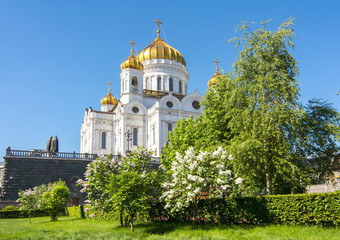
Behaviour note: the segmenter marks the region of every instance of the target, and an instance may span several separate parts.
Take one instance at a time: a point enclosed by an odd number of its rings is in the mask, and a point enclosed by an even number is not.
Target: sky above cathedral
[[[134,40],[137,53],[150,44],[156,36],[156,25],[153,20],[160,18],[163,23],[161,37],[184,55],[190,75],[189,84],[189,94],[197,88],[203,95],[207,88],[207,82],[215,72],[214,59],[221,61],[219,67],[228,73],[237,57],[237,52],[232,44],[228,44],[227,40],[235,36],[235,28],[241,21],[256,22],[272,19],[268,29],[273,30],[290,17],[296,18],[294,29],[297,36],[295,40],[295,49],[291,52],[299,63],[300,101],[304,104],[309,100],[315,98],[323,98],[340,110],[340,95],[335,95],[340,89],[340,48],[338,42],[340,38],[340,2],[336,0],[264,1],[243,0],[235,1],[185,1],[181,0],[165,1],[118,1],[60,0],[56,1],[36,0],[0,0],[0,106],[1,110],[0,127],[0,154],[4,157],[6,146],[19,150],[44,149],[49,136],[58,136],[61,152],[79,152],[80,128],[85,108],[91,107],[98,111],[100,107],[100,99],[106,95],[108,87],[107,82],[112,81],[112,93],[118,99],[120,94],[120,65],[130,54],[129,41]],[[253,25],[254,30],[261,25]]]

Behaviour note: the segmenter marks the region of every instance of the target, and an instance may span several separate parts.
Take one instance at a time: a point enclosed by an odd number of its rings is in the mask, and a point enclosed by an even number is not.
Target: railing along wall
[[[53,158],[74,159],[80,159],[93,160],[99,158],[98,154],[79,153],[73,152],[74,153],[57,152],[53,152],[38,150],[12,150],[9,146],[6,150],[6,156],[26,157],[39,158]],[[154,163],[160,163],[160,159],[157,157],[151,157],[151,162]],[[119,159],[122,157],[119,155],[110,155],[115,159]],[[0,165],[1,167],[1,163],[0,161]]]

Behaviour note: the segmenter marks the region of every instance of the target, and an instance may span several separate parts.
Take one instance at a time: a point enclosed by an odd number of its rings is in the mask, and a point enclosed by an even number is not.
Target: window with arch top
[[[161,91],[161,78],[159,75],[157,78],[157,90],[160,91]]]
[[[106,132],[102,132],[101,137],[101,149],[106,149]]]
[[[173,78],[170,77],[169,80],[169,91],[173,91]]]
[[[138,145],[138,129],[137,128],[133,128],[133,145],[136,145],[134,146]]]
[[[179,93],[183,94],[182,93],[183,87],[182,86],[182,82],[183,81],[179,80]]]
[[[138,87],[138,81],[137,77],[133,76],[135,77],[132,77],[131,85],[135,87]]]

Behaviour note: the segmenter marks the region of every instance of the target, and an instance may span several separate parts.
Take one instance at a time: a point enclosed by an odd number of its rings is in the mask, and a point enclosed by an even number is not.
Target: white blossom
[[[224,184],[225,182],[219,178],[218,178],[216,182],[218,183],[216,184]]]
[[[238,185],[242,183],[243,181],[243,179],[241,178],[237,178],[235,181],[236,184]]]
[[[193,192],[197,195],[198,194],[201,192],[200,188],[196,188]]]
[[[230,176],[232,172],[229,170],[224,171],[220,170],[219,173],[219,175],[224,176]]]
[[[224,165],[222,164],[218,164],[216,167],[216,168],[221,169],[225,168],[224,167]]]

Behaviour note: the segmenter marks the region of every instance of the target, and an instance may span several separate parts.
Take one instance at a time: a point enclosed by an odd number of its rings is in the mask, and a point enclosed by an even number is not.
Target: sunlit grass
[[[74,219],[67,217],[60,217],[58,222],[50,222],[50,217],[42,217],[40,218],[32,218],[32,223],[30,224],[28,219],[0,219],[0,239],[78,239],[82,240],[91,239],[152,239],[156,240],[169,239],[215,239],[246,240],[250,239],[255,240],[277,239],[284,240],[306,239],[311,240],[319,240],[324,239],[331,240],[340,239],[340,228],[325,228],[313,226],[286,226],[274,225],[258,226],[236,225],[197,225],[196,229],[192,230],[190,225],[186,224],[162,223],[152,223],[136,224],[135,232],[131,233],[129,227],[123,228],[115,221],[107,221]]]

